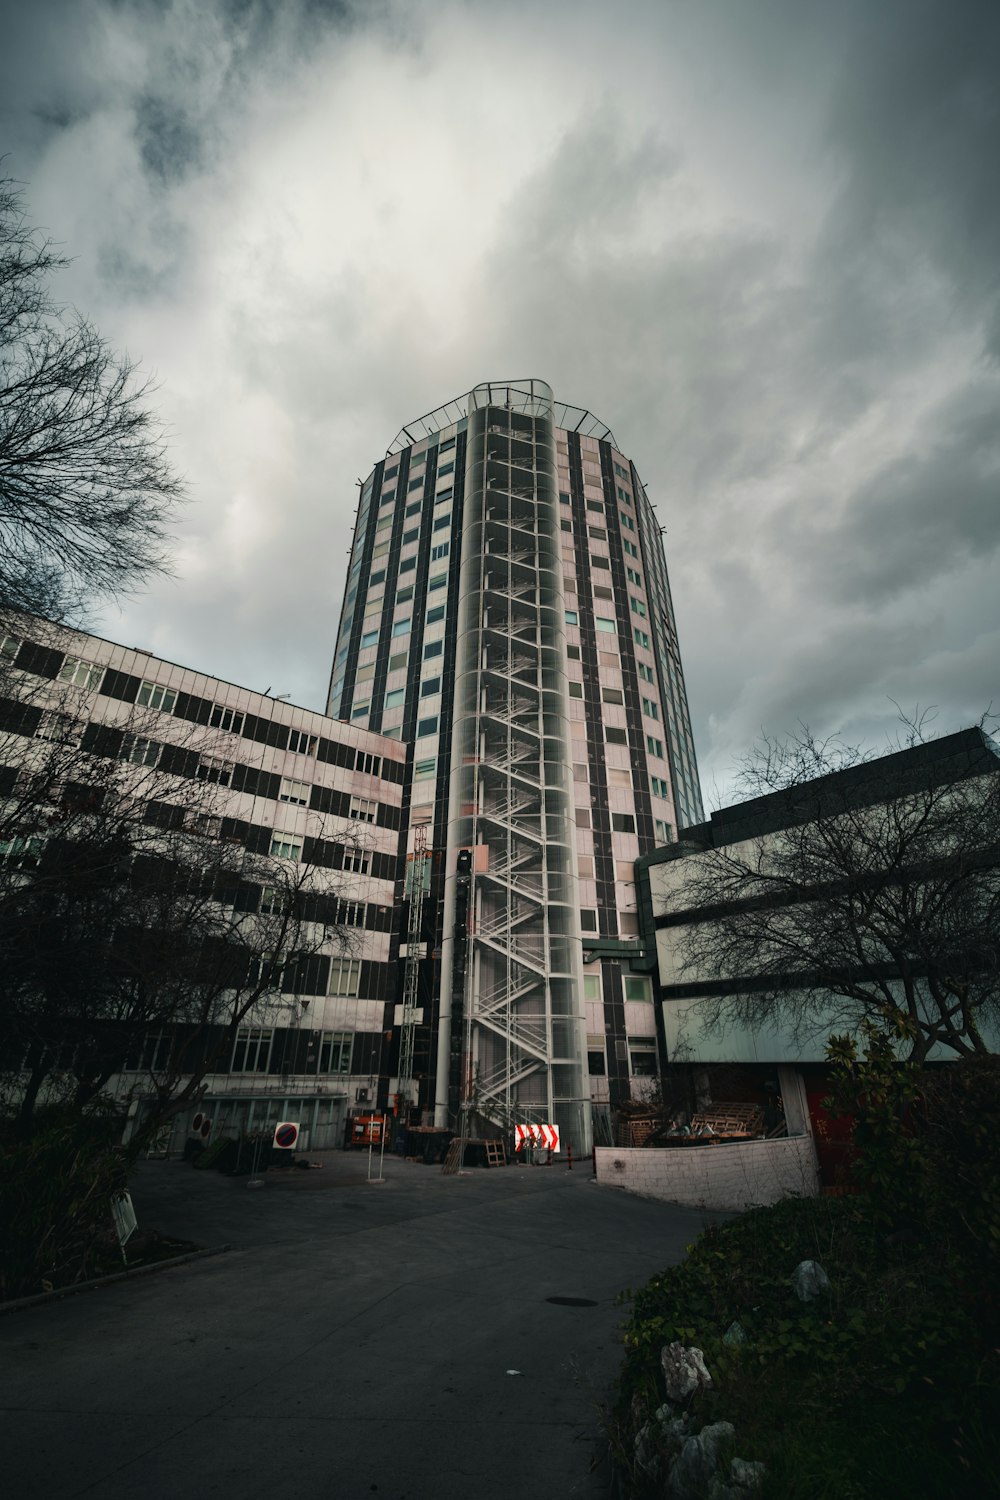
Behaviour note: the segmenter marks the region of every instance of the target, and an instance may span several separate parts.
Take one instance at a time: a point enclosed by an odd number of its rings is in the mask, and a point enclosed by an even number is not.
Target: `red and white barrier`
[[[559,1126],[547,1124],[520,1124],[515,1126],[515,1151],[519,1152],[526,1146],[537,1146],[558,1153],[560,1150]]]

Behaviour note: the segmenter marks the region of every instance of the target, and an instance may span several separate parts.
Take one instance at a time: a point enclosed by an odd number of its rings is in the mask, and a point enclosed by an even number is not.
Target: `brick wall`
[[[599,1185],[615,1187],[643,1196],[691,1206],[736,1211],[772,1203],[789,1196],[816,1196],[819,1190],[818,1166],[811,1136],[805,1135],[781,1139],[694,1147],[660,1148],[624,1148],[602,1147],[594,1149],[596,1174]]]

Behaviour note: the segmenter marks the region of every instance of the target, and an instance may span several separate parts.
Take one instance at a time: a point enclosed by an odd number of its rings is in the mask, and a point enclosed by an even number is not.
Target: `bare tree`
[[[679,862],[669,907],[684,979],[699,996],[699,1019],[711,1029],[786,1027],[797,1039],[872,1019],[908,1040],[911,1057],[921,1062],[936,1045],[960,1056],[989,1050],[981,1024],[1000,1015],[1000,755],[981,727],[938,741],[926,740],[921,722],[911,723],[899,752],[878,759],[840,742],[817,742],[805,729],[787,741],[763,741],[743,764],[743,787],[752,797],[727,814],[728,835],[707,839],[696,854]]]
[[[165,529],[182,489],[166,458],[161,430],[147,403],[153,389],[128,356],[116,354],[88,320],[56,303],[49,290],[49,279],[69,262],[26,221],[19,187],[11,178],[0,178],[0,612],[20,610],[53,618],[71,617],[93,595],[123,593],[148,574],[163,570]]]
[[[49,689],[45,716],[29,740],[9,725],[5,757],[14,762],[0,807],[0,1007],[6,1019],[0,1085],[27,1134],[39,1101],[57,1097],[75,1113],[83,1114],[114,1076],[141,1057],[149,1033],[166,1033],[169,1043],[145,1060],[145,1125],[148,1130],[198,1097],[205,1077],[231,1054],[238,1027],[251,1017],[257,1025],[308,982],[317,959],[352,950],[353,933],[343,922],[337,896],[311,866],[248,849],[225,816],[225,790],[216,783],[164,774],[152,717],[137,710],[123,723],[89,729],[113,744],[86,743],[84,722],[75,712],[71,693],[53,707]],[[31,710],[30,689],[16,708]]]

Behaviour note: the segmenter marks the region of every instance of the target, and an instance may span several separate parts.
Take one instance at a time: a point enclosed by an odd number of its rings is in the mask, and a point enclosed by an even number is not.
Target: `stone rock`
[[[723,1338],[723,1343],[729,1346],[744,1345],[747,1341],[747,1335],[746,1331],[738,1321],[734,1321],[730,1325]]]
[[[730,1422],[718,1422],[705,1427],[699,1434],[687,1438],[671,1467],[669,1492],[673,1500],[703,1500],[718,1475],[722,1448],[734,1440],[735,1430]]]
[[[765,1474],[765,1466],[762,1462],[744,1460],[739,1458],[733,1458],[730,1467],[730,1478],[733,1485],[738,1487],[741,1494],[755,1495],[761,1491]]]
[[[827,1274],[819,1264],[812,1260],[804,1260],[797,1265],[791,1276],[791,1285],[799,1301],[808,1302],[820,1295],[830,1291],[831,1285]]]
[[[698,1389],[712,1387],[712,1379],[706,1367],[702,1350],[695,1348],[687,1348],[678,1342],[674,1342],[661,1349],[661,1366],[663,1371],[667,1396],[670,1401],[685,1402]]]

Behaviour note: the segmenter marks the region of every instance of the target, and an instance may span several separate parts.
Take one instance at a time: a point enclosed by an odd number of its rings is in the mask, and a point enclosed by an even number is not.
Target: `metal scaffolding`
[[[415,1039],[419,1013],[418,1003],[420,963],[423,951],[422,933],[424,900],[429,884],[429,856],[426,846],[426,829],[418,825],[414,830],[413,851],[407,858],[407,888],[409,908],[401,1022],[397,1091],[401,1109],[405,1111],[412,1103]]]

